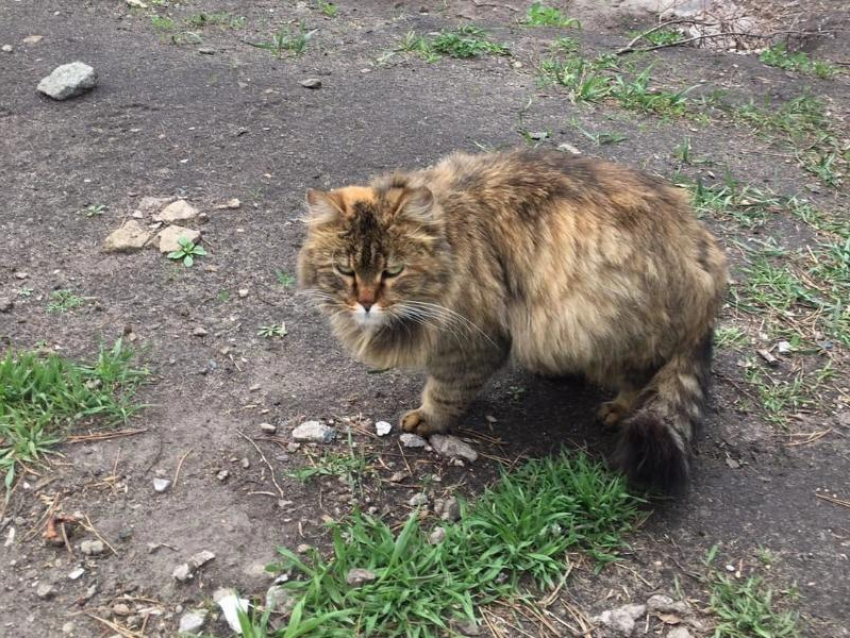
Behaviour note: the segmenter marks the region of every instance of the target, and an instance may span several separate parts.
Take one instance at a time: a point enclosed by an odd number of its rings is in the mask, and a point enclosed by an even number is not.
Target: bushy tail
[[[709,383],[713,333],[709,332],[697,348],[688,353],[676,355],[660,368],[644,390],[637,411],[625,420],[615,456],[615,462],[635,484],[668,492],[683,488],[688,479],[690,448],[696,426],[706,401]]]

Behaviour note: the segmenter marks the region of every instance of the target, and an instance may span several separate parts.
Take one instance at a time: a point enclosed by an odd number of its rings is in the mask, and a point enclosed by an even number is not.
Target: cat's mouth
[[[367,307],[358,302],[352,309],[351,315],[355,323],[362,328],[369,330],[375,329],[385,325],[388,317],[384,308],[378,302]]]

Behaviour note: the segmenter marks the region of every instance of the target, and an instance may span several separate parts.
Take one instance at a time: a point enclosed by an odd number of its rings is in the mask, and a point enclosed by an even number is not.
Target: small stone
[[[241,298],[245,298],[247,297],[249,293],[249,289],[245,288],[243,288],[238,290],[238,296]]]
[[[125,2],[129,7],[133,8],[146,9],[148,5],[142,0],[125,0]]]
[[[389,481],[393,483],[400,483],[407,479],[411,477],[411,473],[406,470],[395,471],[389,478]]]
[[[286,450],[290,453],[294,453],[298,451],[301,447],[301,443],[295,442],[289,442],[286,446]]]
[[[628,604],[611,610],[606,610],[599,615],[591,619],[594,622],[602,625],[616,636],[628,637],[632,636],[636,625],[636,620],[642,617],[646,612],[646,605]]]
[[[242,634],[238,611],[247,614],[248,610],[249,601],[238,596],[234,590],[223,588],[215,591],[213,595],[214,601],[218,604],[222,611],[226,621],[232,630],[238,634]]]
[[[567,143],[562,143],[557,146],[559,151],[576,155],[582,154],[581,150],[571,144]]]
[[[0,48],[4,52],[8,53],[12,53],[14,49],[11,45],[7,44],[6,44],[1,47]]]
[[[377,421],[375,424],[376,435],[381,436],[385,436],[390,433],[392,429],[392,425],[388,422],[384,421]]]
[[[244,469],[249,469],[250,467],[250,460],[247,458],[242,458],[240,462],[241,467]]]
[[[206,336],[209,332],[201,326],[196,326],[193,330],[192,332],[193,336],[202,337]]]
[[[476,637],[481,635],[481,630],[479,625],[473,621],[467,621],[463,622],[454,622],[453,627],[460,635],[471,637]]]
[[[118,616],[122,616],[124,617],[128,616],[132,614],[132,612],[129,606],[123,603],[116,603],[112,608],[113,613]]]
[[[214,48],[202,47],[197,49],[197,53],[204,55],[215,55],[216,51]]]
[[[300,82],[300,85],[305,88],[312,89],[318,89],[322,87],[322,83],[321,80],[314,78],[308,78]]]
[[[779,353],[784,354],[791,352],[792,348],[791,344],[787,341],[780,341],[777,345],[777,349]]]
[[[295,441],[306,442],[310,442],[329,443],[335,439],[336,432],[333,428],[321,423],[317,421],[306,421],[294,429],[292,433],[292,437]]]
[[[277,428],[274,424],[264,422],[259,425],[261,431],[265,433],[272,434],[276,433]]]
[[[37,587],[36,594],[39,599],[45,600],[49,600],[55,597],[57,593],[56,589],[52,585],[48,584],[44,584]]]
[[[104,543],[100,539],[96,540],[83,540],[80,546],[80,549],[83,554],[90,556],[94,556],[101,555],[104,551]]]
[[[460,507],[459,503],[456,498],[452,497],[445,501],[442,511],[440,514],[442,520],[451,522],[455,522],[459,520],[461,516]]]
[[[412,507],[417,507],[422,506],[427,504],[429,499],[425,493],[419,493],[415,494],[409,499],[408,504]]]
[[[42,79],[37,88],[41,92],[56,100],[65,100],[79,95],[95,87],[98,79],[97,74],[93,68],[86,64],[79,61],[59,66],[48,76]]]
[[[409,433],[403,433],[398,437],[404,448],[422,448],[427,445],[427,441],[423,438],[415,434]]]
[[[85,568],[80,567],[68,573],[67,578],[70,580],[75,581],[82,577],[85,573]]]
[[[204,550],[191,556],[188,562],[189,567],[193,570],[199,569],[216,558],[215,554],[212,551]]]
[[[550,133],[546,131],[540,131],[536,132],[531,132],[527,134],[532,140],[539,141],[544,140],[550,137]]]
[[[297,553],[302,554],[306,554],[312,551],[312,546],[308,544],[302,544],[304,543],[297,545],[296,551]]]
[[[430,444],[438,455],[448,458],[460,458],[471,463],[477,460],[478,454],[472,447],[455,436],[434,434],[430,439]]]
[[[377,577],[374,573],[366,569],[353,568],[346,574],[346,583],[353,587],[359,587],[365,584],[375,581]]]
[[[435,527],[429,535],[428,539],[428,543],[434,545],[441,543],[445,539],[446,533],[445,529],[441,527]]]
[[[199,211],[185,200],[177,200],[163,208],[161,212],[153,217],[154,220],[169,223],[194,219],[198,216]]]
[[[146,196],[141,198],[133,214],[133,217],[142,218],[148,215],[152,215],[161,210],[169,204],[175,201],[175,197],[156,197]]]
[[[224,469],[219,471],[216,476],[217,479],[222,482],[225,481],[229,478],[230,474],[229,470]]]
[[[667,638],[693,638],[692,634],[687,627],[680,626],[673,629],[667,634]]]
[[[208,613],[207,609],[198,609],[184,614],[180,620],[178,629],[180,633],[196,635],[200,633],[205,623]]]
[[[145,247],[151,239],[151,235],[138,221],[130,219],[124,222],[119,228],[115,230],[106,237],[103,243],[103,248],[104,252],[131,252],[139,250]]]
[[[171,225],[161,230],[158,234],[158,245],[160,252],[165,253],[181,250],[179,239],[185,239],[193,243],[197,243],[201,236],[200,231],[175,225]]]
[[[30,35],[23,38],[22,42],[26,44],[36,44],[42,41],[44,37],[43,35]]]
[[[16,271],[14,274],[15,278],[19,280],[24,280],[28,278],[28,273],[24,271]]]
[[[233,210],[241,208],[241,201],[237,198],[232,198],[226,202],[215,206],[215,209],[220,210],[226,210],[228,209]]]
[[[168,479],[160,478],[153,478],[153,486],[154,490],[158,493],[162,493],[166,491],[171,485],[172,481]]]
[[[69,635],[74,633],[76,627],[73,622],[70,621],[63,624],[62,629],[63,634]]]
[[[285,616],[289,615],[297,602],[297,598],[282,586],[276,584],[269,588],[266,593],[265,602],[266,610],[272,613],[281,614]]]
[[[193,573],[189,565],[184,563],[184,564],[179,565],[174,569],[172,573],[172,577],[180,582],[185,582],[189,580],[193,577]]]
[[[0,313],[8,313],[13,309],[14,305],[14,301],[10,298],[4,297],[0,297]]]

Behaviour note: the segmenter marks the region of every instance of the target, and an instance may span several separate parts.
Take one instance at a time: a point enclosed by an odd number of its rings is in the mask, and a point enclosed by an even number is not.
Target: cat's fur
[[[429,169],[380,177],[367,186],[308,192],[308,234],[299,257],[300,283],[328,313],[335,334],[355,357],[377,368],[422,367],[429,373],[420,407],[402,416],[402,429],[424,435],[443,431],[461,414],[486,381],[510,356],[525,369],[549,375],[580,373],[594,383],[620,390],[616,398],[600,407],[600,420],[621,430],[616,461],[637,482],[666,487],[681,484],[688,474],[689,444],[707,392],[714,320],[727,280],[726,260],[714,239],[695,218],[683,192],[654,177],[607,162],[553,152],[520,151],[474,155],[455,153]]]

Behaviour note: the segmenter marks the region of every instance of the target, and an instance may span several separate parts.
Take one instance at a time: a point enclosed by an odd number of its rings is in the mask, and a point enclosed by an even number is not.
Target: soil
[[[847,190],[823,188],[768,142],[722,122],[699,123],[632,114],[612,106],[576,106],[561,91],[538,84],[534,68],[560,30],[518,27],[524,3],[340,1],[337,17],[326,17],[311,3],[209,0],[175,3],[169,12],[177,18],[226,10],[246,18],[242,28],[203,27],[200,42],[157,30],[146,13],[116,0],[16,2],[1,0],[0,42],[15,49],[0,54],[1,296],[15,298],[12,311],[0,314],[0,337],[6,347],[29,348],[41,343],[70,357],[84,358],[123,335],[154,373],[138,395],[148,407],[119,430],[141,430],[132,436],[64,444],[48,464],[22,476],[3,511],[0,552],[0,635],[14,637],[113,635],[107,622],[136,627],[133,636],[174,636],[181,610],[208,603],[217,587],[237,587],[243,594],[262,595],[271,580],[261,567],[274,560],[276,547],[326,543],[323,520],[343,516],[354,504],[335,479],[304,484],[286,474],[306,464],[308,446],[289,448],[291,429],[307,417],[345,425],[344,417],[354,418],[353,441],[373,457],[383,479],[409,463],[415,476],[401,487],[381,481],[369,491],[370,504],[388,517],[403,518],[423,474],[438,476],[437,490],[474,496],[497,477],[501,459],[542,456],[568,445],[605,457],[614,443],[592,420],[602,392],[573,383],[539,379],[510,368],[497,377],[464,420],[461,431],[486,457],[467,467],[455,467],[426,451],[401,449],[396,433],[378,439],[369,424],[416,405],[422,376],[399,371],[373,375],[342,352],[315,309],[276,279],[275,270],[294,274],[304,191],[364,180],[377,171],[427,165],[452,150],[523,145],[518,129],[551,132],[543,146],[569,145],[667,176],[679,168],[672,149],[687,135],[696,151],[754,184],[788,194],[803,191],[823,209],[847,212]],[[758,568],[777,590],[797,586],[804,636],[850,636],[850,509],[816,497],[819,492],[850,500],[850,428],[839,394],[796,426],[799,431],[831,431],[810,444],[796,446],[749,401],[735,351],[718,351],[714,403],[703,429],[689,493],[655,507],[620,564],[598,573],[580,560],[555,609],[588,615],[656,593],[683,594],[701,613],[708,608],[702,561],[712,546],[720,545],[719,562],[745,574]],[[796,95],[807,88],[830,103],[832,117],[841,125],[850,103],[850,75],[820,81],[764,66],[754,57],[684,47],[659,51],[656,72],[670,86],[722,87],[741,99]],[[199,226],[208,255],[186,269],[152,249],[120,255],[102,253],[102,240],[128,218],[143,197],[184,197],[208,215]],[[378,62],[407,31],[437,31],[469,18],[512,46],[513,56],[429,62],[402,53]],[[94,66],[100,77],[98,88],[76,99],[54,103],[34,88],[54,67],[76,59]],[[114,550],[92,558],[80,555],[79,543],[95,536],[74,525],[67,548],[46,545],[41,536],[52,503],[65,514],[82,513]],[[245,43],[266,40],[281,25],[299,19],[316,32],[303,57],[278,56]],[[629,16],[605,23],[579,14],[591,27],[569,33],[591,51],[613,51],[627,44]],[[186,585],[172,579],[172,569],[203,549],[217,556]],[[86,303],[64,314],[47,314],[48,295],[55,289],[73,289]],[[710,221],[738,266],[746,235]],[[774,220],[769,228],[806,245],[812,235],[794,220]],[[823,41],[831,59],[847,62],[850,48],[846,30]],[[577,129],[624,133],[621,144],[597,147]],[[261,326],[285,322],[288,336],[269,340],[257,334]],[[153,491],[154,477],[172,478],[180,476],[165,494]],[[105,214],[89,218],[78,213],[90,204],[106,204]],[[526,635],[549,635],[549,629],[524,619]],[[229,636],[224,621],[209,621],[206,632]],[[53,583],[57,596],[41,601],[35,589]],[[761,547],[775,558],[766,571],[756,558]],[[215,208],[234,197],[242,201],[239,209]],[[308,77],[322,80],[320,90],[300,86]],[[66,575],[80,564],[87,572],[76,581]],[[263,421],[278,425],[274,436],[261,433]]]

